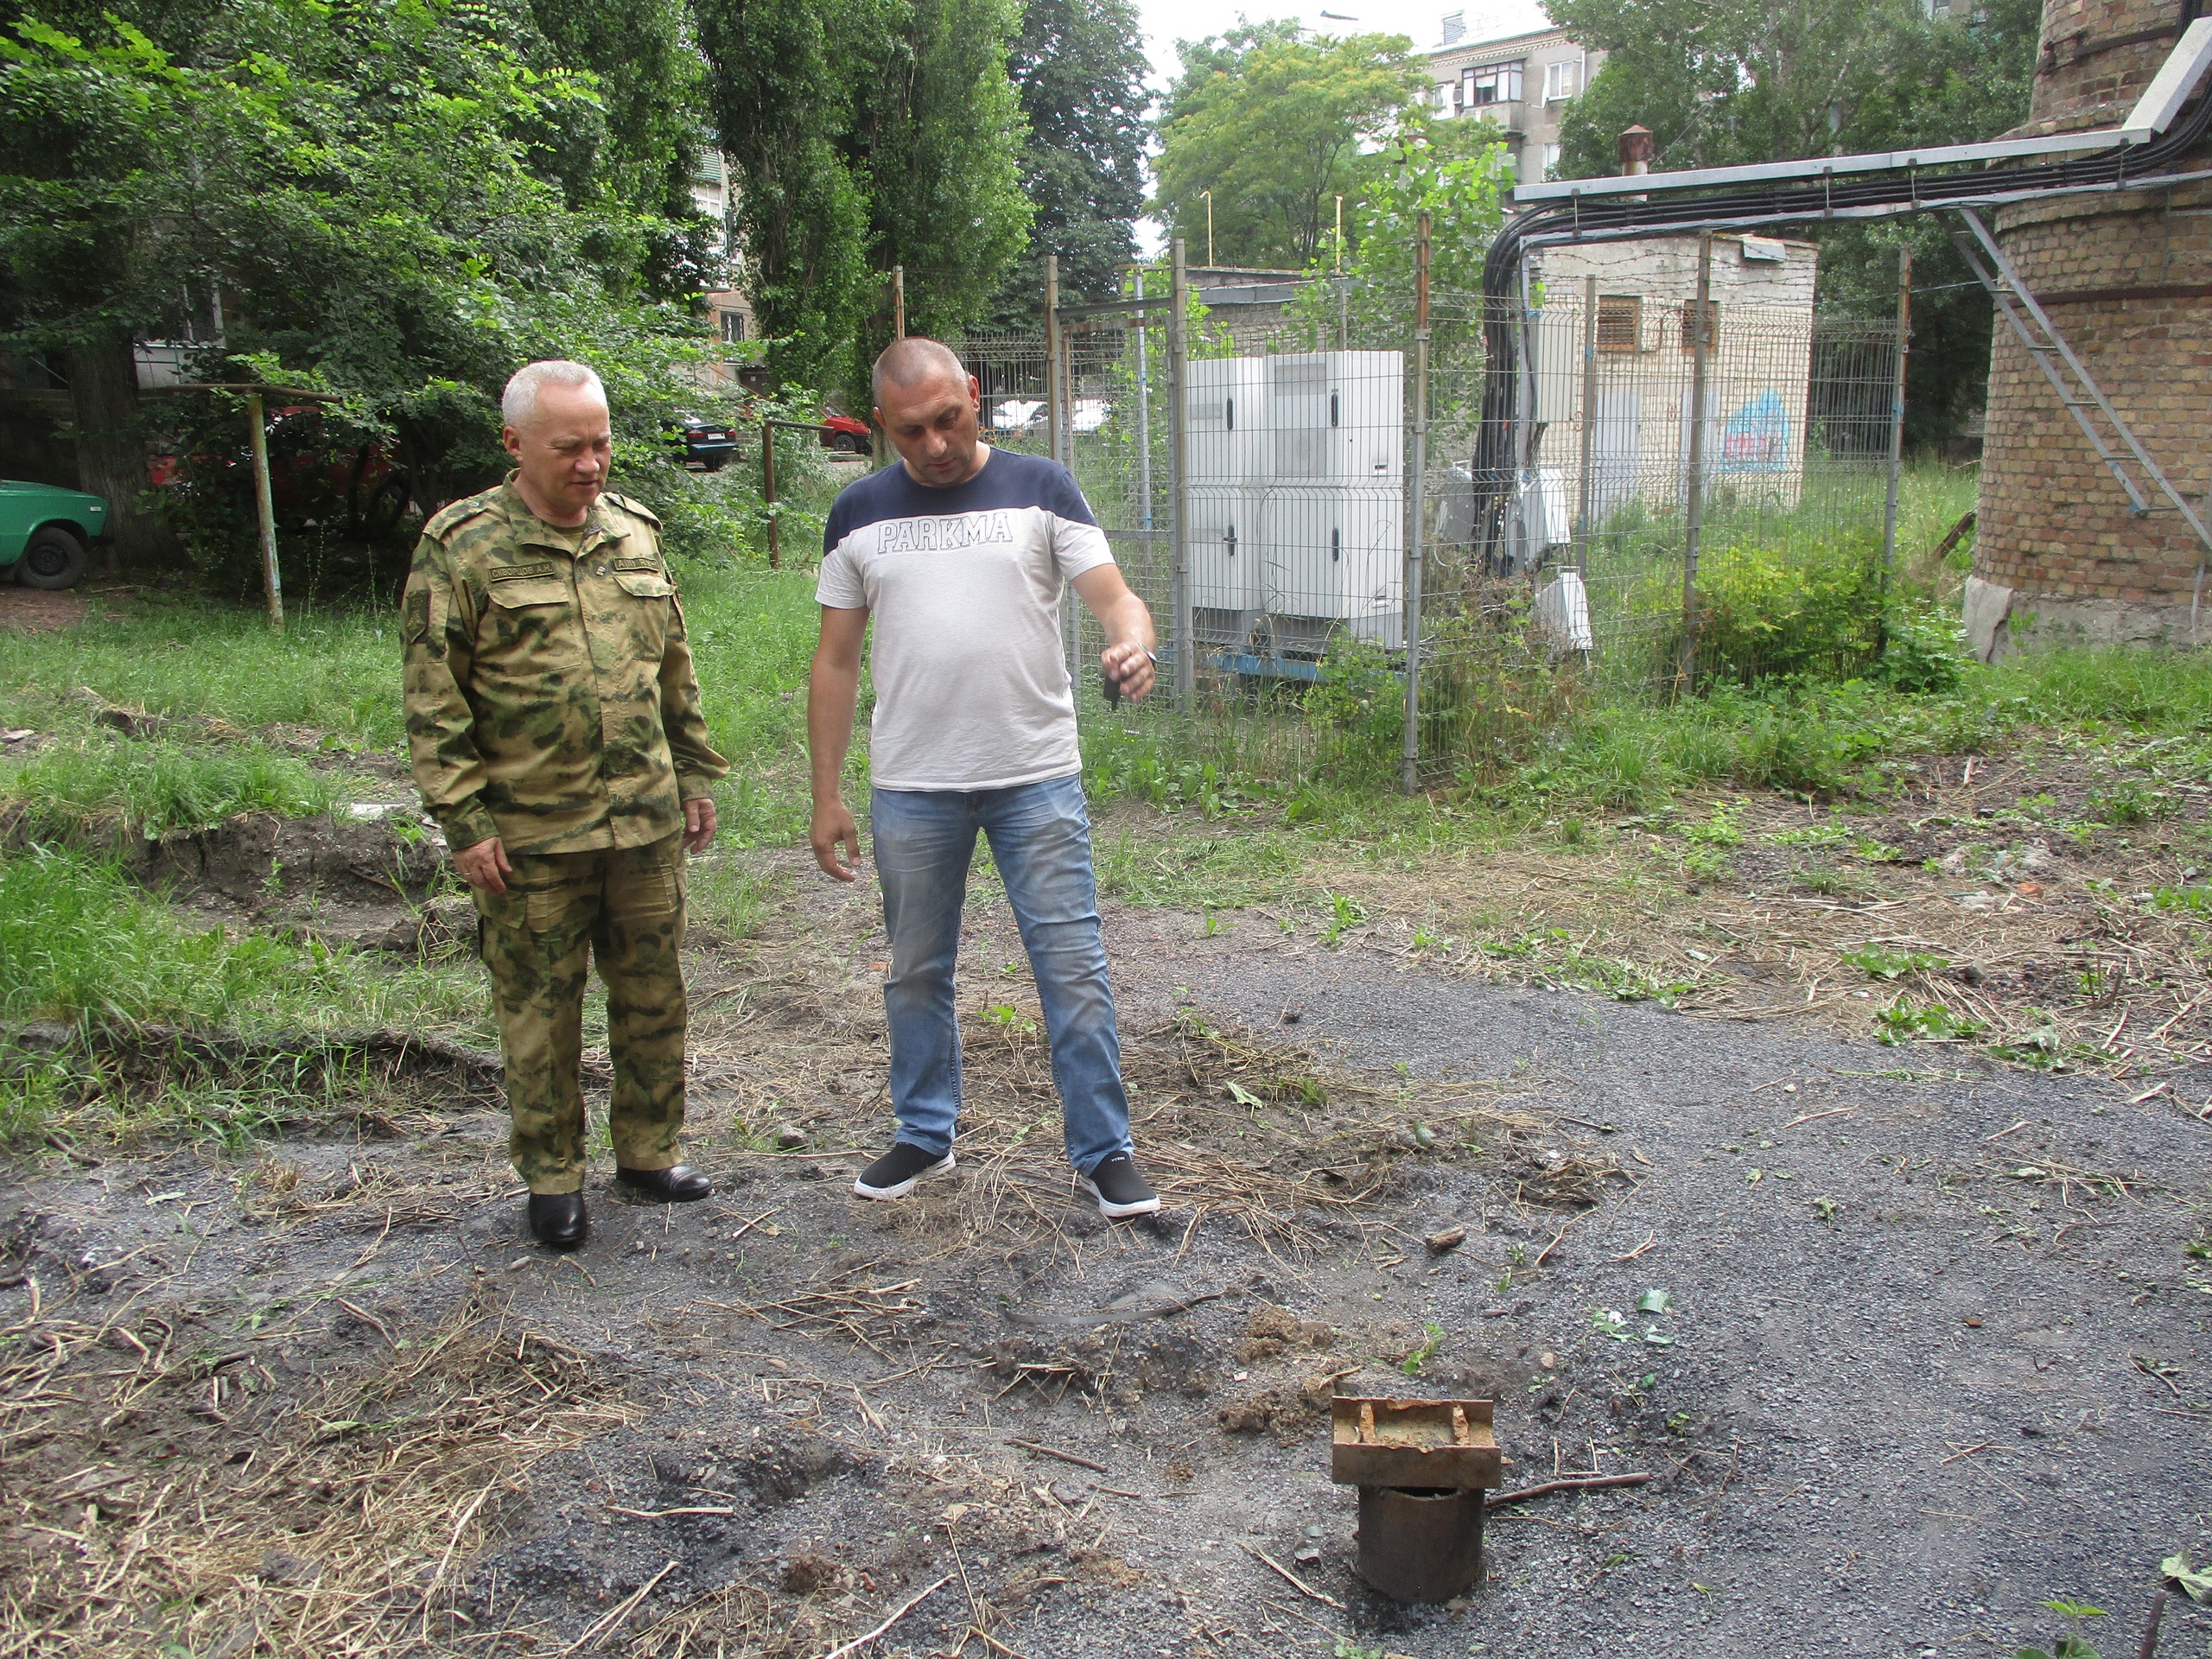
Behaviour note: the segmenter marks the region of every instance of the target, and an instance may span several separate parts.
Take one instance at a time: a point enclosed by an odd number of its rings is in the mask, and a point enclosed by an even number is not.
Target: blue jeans
[[[890,1086],[899,1140],[941,1157],[951,1148],[961,1098],[961,1054],[954,973],[968,877],[978,829],[986,836],[1016,918],[1042,1004],[1070,1163],[1086,1175],[1107,1158],[1132,1151],[1116,1020],[1100,926],[1084,796],[1079,775],[1013,787],[975,791],[872,791],[872,834],[890,943],[891,966],[884,989],[891,1049]]]

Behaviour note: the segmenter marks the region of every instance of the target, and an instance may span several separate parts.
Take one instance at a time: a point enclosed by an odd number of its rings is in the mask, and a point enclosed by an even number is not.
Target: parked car
[[[373,541],[384,538],[397,528],[410,501],[410,483],[392,451],[380,441],[356,442],[329,433],[321,410],[310,406],[282,406],[268,411],[265,423],[273,508],[282,524],[315,524],[339,517]],[[251,488],[251,463],[244,442],[219,452],[159,455],[149,463],[149,481],[155,488],[195,488],[212,481],[222,487]]]
[[[0,480],[0,575],[11,575],[24,585],[49,591],[72,588],[85,573],[90,543],[103,538],[109,509],[105,499],[91,493],[32,482]]]
[[[1009,398],[1001,402],[990,411],[989,424],[996,431],[1023,431],[1043,427],[1046,417],[1046,404],[1042,400]]]
[[[688,414],[680,416],[680,435],[685,463],[708,472],[716,472],[740,453],[736,431],[726,423]]]
[[[872,448],[872,432],[867,423],[834,410],[824,409],[821,422],[827,429],[823,435],[823,446],[840,454],[867,454]]]

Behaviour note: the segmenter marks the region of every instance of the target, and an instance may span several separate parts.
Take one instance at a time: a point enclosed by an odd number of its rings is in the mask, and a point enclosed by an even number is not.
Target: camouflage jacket
[[[426,524],[401,601],[406,724],[414,773],[425,802],[456,850],[499,836],[510,853],[545,854],[647,844],[683,829],[683,802],[702,795],[729,767],[710,747],[678,598],[659,550],[656,517],[621,495],[604,494],[581,528],[562,531],[536,518],[513,486],[507,483],[447,506]]]

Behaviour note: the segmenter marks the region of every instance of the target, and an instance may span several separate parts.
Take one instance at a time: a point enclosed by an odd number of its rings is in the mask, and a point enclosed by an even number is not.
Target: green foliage
[[[337,392],[353,428],[393,441],[421,499],[438,501],[498,474],[496,392],[514,367],[535,356],[584,357],[606,377],[620,426],[622,481],[645,487],[669,469],[658,440],[675,410],[701,401],[689,368],[717,354],[684,296],[713,273],[700,251],[714,239],[669,181],[689,174],[691,137],[682,76],[643,113],[634,95],[612,130],[599,76],[567,55],[603,40],[588,28],[556,48],[524,13],[424,7],[329,9],[310,0],[224,0],[161,15],[155,38],[127,23],[87,16],[79,34],[22,19],[0,46],[0,320],[48,351],[134,335],[175,338],[207,328],[219,286],[227,338],[196,366],[210,378],[265,378]],[[674,41],[678,26],[658,0],[640,18],[642,62]]]
[[[2119,826],[2138,826],[2175,813],[2178,806],[2171,793],[2148,787],[2139,780],[2133,778],[2088,791],[2084,804],[2089,815],[2101,823]]]
[[[868,367],[893,330],[887,275],[894,264],[905,265],[909,332],[956,336],[978,320],[1025,242],[1031,211],[1019,184],[1024,128],[1006,59],[1020,20],[1012,0],[702,0],[696,8],[720,138],[736,175],[746,279],[779,379],[842,391],[849,401],[864,400]]]
[[[1901,996],[1894,1003],[1877,1013],[1877,1040],[1886,1046],[1899,1046],[1916,1040],[1968,1039],[1981,1034],[1987,1027],[1981,1022],[1955,1015],[1941,1004],[1914,1005]]]
[[[1381,781],[1395,773],[1403,743],[1405,690],[1402,677],[1392,669],[1388,653],[1374,642],[1344,633],[1332,641],[1320,664],[1318,677],[1302,698],[1305,715],[1315,728],[1332,772],[1348,779]]]
[[[1805,537],[1782,543],[1740,540],[1708,546],[1700,551],[1697,580],[1697,662],[1700,680],[1720,679],[1744,684],[1768,677],[1845,678],[1871,661],[1880,644],[1883,582],[1879,538],[1869,531],[1847,529],[1819,538]],[[1680,588],[1674,573],[1660,570],[1650,579],[1656,591],[1642,603],[1660,613],[1668,587]],[[1669,660],[1679,653],[1679,625],[1675,637],[1662,647]]]
[[[1387,142],[1363,162],[1362,194],[1348,201],[1344,272],[1349,284],[1341,317],[1360,338],[1400,347],[1414,335],[1419,213],[1431,215],[1431,291],[1439,297],[1479,295],[1483,266],[1513,182],[1513,163],[1502,131],[1488,121],[1439,118],[1423,104],[1406,116]],[[1449,419],[1455,412],[1451,398],[1473,399],[1479,378],[1471,372],[1479,352],[1479,310],[1472,305],[1446,302],[1431,313],[1439,405],[1431,415]],[[1318,281],[1300,291],[1289,315],[1307,328],[1315,344],[1334,343],[1341,316],[1335,284]],[[1320,279],[1333,274],[1338,262],[1332,226],[1307,266],[1307,276]]]
[[[327,811],[344,793],[340,779],[315,771],[296,757],[257,746],[187,747],[168,741],[142,742],[96,739],[47,750],[16,766],[0,768],[0,810],[19,809],[23,826],[33,833],[62,835],[105,823],[149,837],[208,826],[240,812],[266,812],[293,818]]]
[[[157,1021],[195,1027],[279,1023],[310,1028],[378,1023],[454,1027],[480,1018],[480,982],[473,970],[391,972],[372,957],[256,934],[194,927],[178,912],[132,888],[111,863],[66,850],[33,844],[0,861],[0,1022],[46,1020],[130,1024]]]
[[[1370,172],[1363,148],[1397,133],[1427,94],[1428,77],[1413,60],[1411,41],[1397,35],[1306,36],[1296,22],[1243,22],[1224,35],[1177,43],[1183,67],[1161,110],[1154,208],[1191,246],[1193,263],[1204,261],[1208,220],[1203,193],[1211,189],[1216,264],[1297,270],[1313,262],[1334,223],[1334,195],[1356,202]]]
[[[2048,1610],[2058,1613],[2068,1621],[2069,1629],[2059,1637],[2050,1651],[2031,1648],[2018,1649],[2018,1659],[2100,1659],[2096,1650],[2088,1641],[2085,1632],[2088,1619],[2106,1616],[2105,1610],[2063,1598],[2056,1598],[2039,1604]]]
[[[1872,943],[1838,953],[1841,960],[1859,968],[1877,980],[1894,981],[1906,974],[1933,972],[1948,965],[1948,957],[1923,952],[1894,950]]]
[[[1007,63],[1027,131],[1020,166],[1022,188],[1033,211],[1029,244],[1010,270],[993,305],[989,322],[994,328],[1041,328],[1044,257],[1058,255],[1060,288],[1065,294],[1093,298],[1116,294],[1132,253],[1132,225],[1144,205],[1148,67],[1139,14],[1132,0],[1027,0]]]
[[[1955,689],[1972,658],[1960,620],[1955,611],[1893,598],[1885,618],[1881,655],[1867,671],[1867,677],[1901,691],[1916,693],[1943,692]]]
[[[1568,105],[1561,124],[1561,176],[1586,177],[1616,171],[1618,133],[1633,122],[1654,131],[1656,168],[1707,167],[1995,138],[2026,118],[2042,11],[2038,0],[2004,0],[1931,14],[1916,0],[1796,0],[1779,7],[1736,0],[1559,0],[1553,18],[1578,41],[1609,54],[1585,93]],[[1868,317],[1894,315],[1899,245],[1912,248],[1916,290],[1906,404],[1909,442],[1920,443],[1956,430],[1981,399],[1988,364],[1991,306],[1934,216],[1871,226],[1841,223],[1802,227],[1821,242],[1820,291],[1822,302]]]

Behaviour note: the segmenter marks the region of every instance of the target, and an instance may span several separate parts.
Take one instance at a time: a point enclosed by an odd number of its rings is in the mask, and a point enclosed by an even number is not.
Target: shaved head
[[[874,402],[881,405],[887,386],[906,390],[941,376],[948,378],[955,386],[963,386],[969,375],[957,353],[939,341],[918,336],[911,336],[893,342],[876,359],[872,375],[872,391]]]

